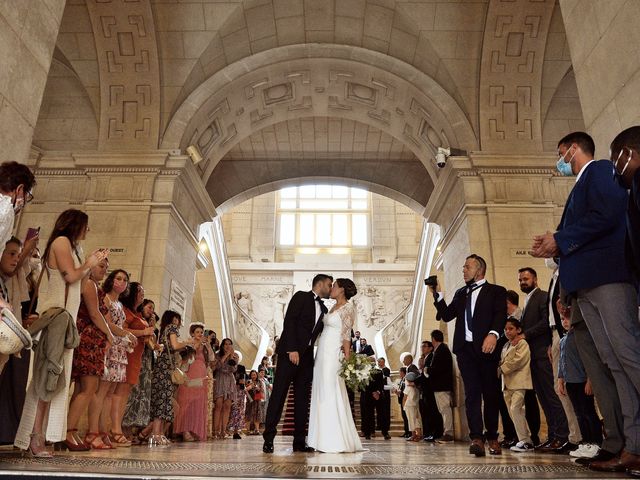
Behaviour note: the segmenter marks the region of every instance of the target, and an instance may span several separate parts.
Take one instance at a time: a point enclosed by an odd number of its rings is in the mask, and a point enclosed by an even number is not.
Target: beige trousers
[[[552,355],[552,365],[554,377],[554,388],[560,400],[568,422],[569,432],[569,441],[574,444],[578,444],[582,438],[577,419],[571,402],[568,396],[564,395],[564,396],[559,393],[557,384],[560,355],[560,337],[558,332],[554,329],[552,332],[552,347],[551,351]],[[594,355],[598,353],[595,351]]]
[[[531,436],[525,413],[525,396],[526,390],[522,389],[520,390],[504,390],[504,398],[516,431],[519,441],[531,444],[532,443]]]
[[[437,407],[442,417],[443,421],[443,434],[453,436],[454,434],[453,425],[452,398],[452,392],[434,392],[437,405]]]
[[[405,406],[405,411],[408,420],[409,430],[414,433],[418,429],[422,429],[422,421],[421,416],[419,411],[419,407],[415,406]]]

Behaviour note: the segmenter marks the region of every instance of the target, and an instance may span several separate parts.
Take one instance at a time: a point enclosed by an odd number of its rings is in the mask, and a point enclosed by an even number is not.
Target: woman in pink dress
[[[212,359],[204,341],[204,325],[194,322],[190,327],[189,332],[194,340],[195,357],[186,372],[188,378],[186,382],[178,387],[177,400],[179,408],[174,427],[174,433],[183,435],[183,441],[203,441],[207,439],[208,406],[208,380],[207,367]]]

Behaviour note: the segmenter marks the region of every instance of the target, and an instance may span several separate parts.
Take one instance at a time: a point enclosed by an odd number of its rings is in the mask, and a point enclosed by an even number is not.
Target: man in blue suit
[[[577,174],[576,183],[567,200],[557,232],[534,237],[533,255],[542,258],[560,256],[559,277],[561,285],[575,299],[594,341],[601,360],[611,368],[620,400],[624,419],[625,449],[612,460],[591,463],[590,468],[600,471],[622,471],[640,466],[640,331],[636,291],[625,255],[627,191],[615,181],[613,165],[609,160],[594,161],[595,146],[590,136],[583,132],[575,132],[564,137],[558,144],[558,170],[565,175]]]

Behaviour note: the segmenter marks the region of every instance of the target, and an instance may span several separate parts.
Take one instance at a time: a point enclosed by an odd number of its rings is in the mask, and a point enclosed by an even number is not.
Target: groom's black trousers
[[[310,388],[313,375],[313,350],[309,347],[302,356],[298,366],[291,363],[286,353],[279,354],[277,368],[276,368],[273,388],[268,405],[263,436],[265,442],[273,442],[287,397],[290,384],[293,384],[295,401],[294,406],[294,433],[293,446],[305,446],[305,432],[309,414],[310,394]]]

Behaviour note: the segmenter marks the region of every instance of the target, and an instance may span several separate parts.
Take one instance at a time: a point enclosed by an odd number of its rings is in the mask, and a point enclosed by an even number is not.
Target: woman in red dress
[[[132,386],[138,384],[142,361],[142,356],[146,343],[153,338],[154,330],[142,317],[137,311],[144,299],[144,288],[139,282],[132,282],[128,291],[120,296],[120,300],[124,308],[125,318],[124,329],[134,335],[138,341],[133,350],[127,353],[126,381],[117,384],[112,400],[112,435],[118,438],[117,442],[121,443],[122,427],[122,422],[127,402]]]
[[[74,350],[71,379],[75,382],[74,392],[69,408],[67,423],[67,435],[63,443],[67,449],[74,451],[85,450],[92,448],[104,448],[102,441],[87,435],[86,444],[77,436],[77,427],[81,416],[85,413],[99,386],[99,382],[104,372],[105,366],[105,353],[109,344],[115,341],[112,333],[103,316],[107,311],[102,304],[104,293],[98,284],[105,277],[109,264],[108,259],[104,259],[91,269],[89,276],[83,279],[81,289],[81,302],[76,323],[80,339],[79,346]]]

